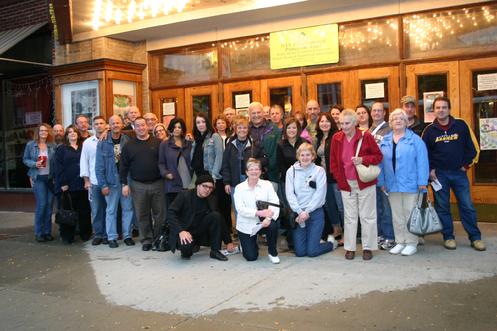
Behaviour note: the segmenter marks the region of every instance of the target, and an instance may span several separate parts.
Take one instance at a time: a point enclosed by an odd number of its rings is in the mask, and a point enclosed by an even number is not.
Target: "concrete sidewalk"
[[[208,249],[204,248],[189,261],[180,260],[179,253],[142,252],[139,245],[132,247],[121,245],[117,249],[80,243],[67,247],[57,241],[41,244],[34,242],[32,232],[32,213],[0,213],[0,268],[1,281],[0,316],[3,329],[72,330],[103,329],[113,327],[123,330],[150,329],[215,330],[229,328],[248,330],[273,329],[312,330],[348,329],[374,330],[407,329],[430,330],[492,330],[497,323],[497,224],[480,224],[488,251],[477,252],[470,248],[460,225],[456,225],[458,246],[456,251],[444,250],[440,235],[427,236],[425,245],[412,257],[394,256],[379,250],[371,261],[365,262],[360,257],[346,262],[342,248],[317,258],[296,258],[288,253],[280,253],[281,264],[273,265],[267,260],[266,246],[261,246],[259,261],[248,263],[239,255],[230,256],[227,263],[208,258]]]

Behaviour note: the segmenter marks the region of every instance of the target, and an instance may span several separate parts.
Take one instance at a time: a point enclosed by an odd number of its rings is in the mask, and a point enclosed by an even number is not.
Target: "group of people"
[[[343,245],[346,259],[355,259],[358,233],[361,240],[363,260],[371,260],[377,248],[406,256],[414,255],[423,239],[408,232],[407,223],[420,194],[426,193],[429,181],[438,181],[442,187],[434,191],[435,208],[443,225],[444,247],[456,250],[452,216],[450,212],[450,189],[455,193],[463,226],[474,250],[485,250],[471,197],[467,171],[478,160],[479,148],[473,133],[465,121],[450,116],[450,99],[438,96],[433,103],[435,120],[427,126],[416,117],[415,98],[406,96],[401,99],[402,108],[391,111],[387,119],[383,101],[375,101],[370,108],[361,104],[354,110],[335,105],[323,112],[316,100],[308,101],[305,112],[295,112],[286,116],[281,106],[264,107],[260,102],[252,102],[248,107],[249,118],[239,115],[230,107],[212,121],[202,111],[194,115],[194,126],[189,134],[184,120],[176,117],[165,127],[152,112],[141,116],[138,108],[132,106],[126,115],[127,125],[121,116],[112,115],[107,122],[101,115],[92,119],[93,135],[89,134],[89,119],[81,115],[66,129],[42,123],[36,129],[34,139],[27,144],[23,157],[36,199],[35,236],[38,242],[52,241],[52,202],[55,196],[59,207],[78,211],[78,221],[75,226],[59,225],[61,239],[66,245],[74,242],[77,233],[84,242],[92,238],[92,245],[108,244],[112,248],[117,247],[121,235],[125,245],[134,246],[133,229],[138,228],[143,250],[167,250],[159,242],[166,237],[170,251],[180,250],[182,258],[188,259],[203,246],[210,246],[210,257],[224,262],[230,253],[241,252],[247,261],[257,260],[259,253],[258,241],[267,242],[269,262],[279,263],[277,240],[283,230],[289,247],[298,256],[318,256]],[[381,170],[377,178],[362,180],[356,168],[378,165]],[[234,236],[238,238],[240,247],[233,243]]]

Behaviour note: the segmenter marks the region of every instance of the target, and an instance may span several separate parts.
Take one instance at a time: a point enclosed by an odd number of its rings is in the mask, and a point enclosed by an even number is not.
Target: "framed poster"
[[[98,80],[94,80],[92,81],[88,81],[75,83],[65,84],[61,86],[62,96],[62,120],[65,127],[71,124],[74,124],[77,116],[84,115],[88,118],[90,126],[91,128],[93,117],[100,115],[99,102],[99,95]]]
[[[127,112],[130,106],[136,106],[136,86],[135,82],[119,80],[112,80],[113,88],[113,115],[119,115],[124,118],[127,114]]]
[[[423,95],[424,122],[427,123],[432,123],[435,118],[435,116],[433,106],[433,102],[436,98],[440,96],[444,96],[444,92],[442,91],[436,91],[434,92],[424,92]]]

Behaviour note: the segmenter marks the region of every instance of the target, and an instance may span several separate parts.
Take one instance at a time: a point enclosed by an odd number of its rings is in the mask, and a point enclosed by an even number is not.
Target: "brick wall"
[[[104,58],[131,62],[147,64],[147,55],[145,42],[129,42],[106,37],[101,37],[93,39],[64,45],[59,45],[56,41],[55,50],[55,55],[54,64],[59,65],[87,61]],[[143,72],[142,90],[143,106],[142,113],[149,112],[149,88],[148,71],[146,68]]]
[[[7,4],[0,7],[0,31],[8,30],[43,22],[50,22],[50,17],[48,4],[48,0],[20,0],[18,1],[7,2]]]

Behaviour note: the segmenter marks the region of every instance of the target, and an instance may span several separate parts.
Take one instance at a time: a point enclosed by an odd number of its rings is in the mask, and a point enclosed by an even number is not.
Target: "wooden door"
[[[431,102],[437,95],[442,93],[446,96],[450,98],[452,107],[451,112],[455,117],[460,117],[459,96],[459,65],[457,61],[452,61],[448,62],[429,63],[406,65],[406,94],[414,97],[417,101],[417,115],[423,122],[433,122],[434,116],[431,106]]]
[[[240,82],[228,83],[224,84],[223,89],[223,109],[230,107],[237,109],[244,109],[246,105],[245,98],[248,94],[248,102],[259,101],[259,103],[261,99],[260,86],[260,81],[256,80],[252,81],[244,81]],[[237,95],[239,98],[237,103]]]
[[[360,104],[365,104],[370,107],[375,100],[380,100],[384,102],[389,110],[399,107],[400,101],[400,93],[399,68],[396,66],[392,66],[388,67],[385,67],[355,70],[350,72],[351,77],[350,92],[352,94],[355,105],[352,108]]]
[[[472,184],[472,199],[477,203],[497,204],[497,143],[496,139],[497,125],[497,57],[460,61],[460,100],[461,108],[460,117],[465,120],[474,132],[481,149],[479,157],[479,162],[468,172],[470,176],[470,180]]]
[[[175,116],[185,118],[185,93],[183,88],[179,88],[175,89],[168,89],[154,90],[151,92],[152,108],[152,112],[157,115],[161,122],[168,123],[171,118]],[[173,115],[172,110],[175,110]]]
[[[279,104],[285,110],[285,114],[291,111],[302,111],[304,108],[302,97],[302,85],[300,76],[292,76],[290,77],[286,77],[262,80],[260,81],[261,91],[261,104],[270,106],[274,104]]]
[[[208,85],[206,86],[200,86],[185,88],[185,115],[183,118],[186,123],[188,132],[192,132],[193,128],[193,122],[194,114],[200,111],[206,112],[211,122],[219,113],[219,102],[218,85]]]
[[[352,108],[356,106],[355,98],[355,94],[350,93],[351,89],[350,73],[348,71],[344,72],[334,72],[310,75],[307,76],[307,101],[312,99],[317,100],[321,107],[321,111],[329,111],[331,106],[338,104],[343,106],[346,108]]]

